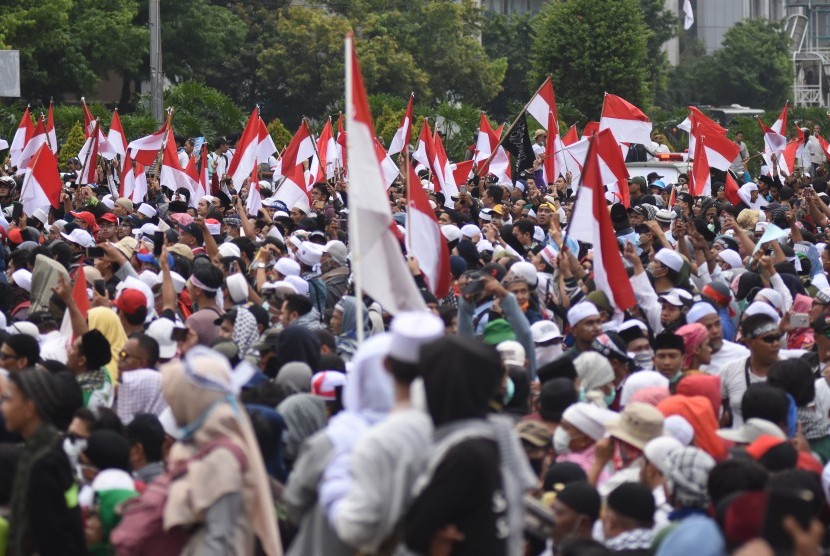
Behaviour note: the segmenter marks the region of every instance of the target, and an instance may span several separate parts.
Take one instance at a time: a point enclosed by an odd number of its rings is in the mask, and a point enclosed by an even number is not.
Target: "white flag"
[[[694,15],[691,3],[691,0],[684,0],[683,8],[684,18],[684,29],[689,30],[694,23]]]

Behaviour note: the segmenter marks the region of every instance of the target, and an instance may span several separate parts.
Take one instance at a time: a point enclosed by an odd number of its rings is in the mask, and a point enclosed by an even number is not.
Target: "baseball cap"
[[[693,301],[692,296],[687,292],[677,288],[675,288],[657,298],[659,302],[665,302],[676,307],[687,307],[691,305]]]
[[[554,322],[547,320],[540,320],[531,325],[531,332],[534,343],[540,344],[548,342],[558,338],[563,338],[558,326]]]
[[[142,307],[146,308],[147,303],[147,299],[145,295],[141,290],[131,288],[127,288],[121,291],[120,296],[116,299],[114,304],[118,310],[126,314],[134,314]]]
[[[61,236],[68,241],[85,248],[90,247],[95,245],[95,242],[92,236],[87,232],[79,228],[76,228],[69,234],[61,232]]]
[[[327,401],[333,401],[337,399],[337,388],[342,388],[346,382],[346,375],[342,372],[328,370],[330,371],[322,371],[317,373],[312,376],[311,385],[311,393],[315,396],[323,399]]]
[[[158,318],[151,323],[147,329],[147,334],[151,337],[156,340],[159,346],[159,356],[163,359],[169,359],[175,356],[177,351],[177,342],[171,338],[173,330],[177,327],[174,321],[167,318]],[[130,291],[138,291],[136,290],[127,290]]]

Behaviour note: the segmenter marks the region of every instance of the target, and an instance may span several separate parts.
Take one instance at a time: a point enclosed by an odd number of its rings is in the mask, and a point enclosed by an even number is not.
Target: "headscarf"
[[[324,400],[307,393],[299,393],[288,397],[277,406],[277,410],[286,422],[286,431],[284,435],[284,442],[286,450],[286,457],[293,462],[298,456],[300,447],[305,440],[326,426],[326,412]]]
[[[681,415],[694,429],[694,444],[717,460],[722,460],[726,458],[727,450],[723,440],[715,433],[718,429],[718,423],[709,400],[701,396],[691,396],[675,395],[661,401],[656,407],[666,416]]]
[[[656,407],[660,402],[670,396],[670,392],[668,386],[658,386],[654,387],[649,387],[637,390],[631,397],[630,403],[639,402],[654,406]]]
[[[612,382],[615,376],[611,365],[607,358],[594,351],[588,351],[579,355],[574,361],[574,365],[576,369],[578,387],[586,392],[603,387]]]
[[[704,373],[687,373],[679,382],[677,386],[677,394],[687,396],[702,396],[707,398],[711,405],[716,418],[720,417],[722,407],[721,378],[716,375],[712,375]]]
[[[247,455],[247,469],[242,473],[244,510],[265,553],[271,556],[282,555],[282,549],[269,481],[249,418],[236,403],[230,367],[226,359],[213,350],[198,346],[191,349],[183,360],[166,364],[162,368],[164,395],[178,424],[183,427],[184,438],[172,446],[169,458],[171,462],[184,461],[193,457],[201,447],[219,438],[226,438],[238,446]],[[189,462],[187,474],[171,483],[164,512],[164,529],[179,525],[196,525],[202,520],[205,512],[221,497],[230,493],[229,489],[238,479],[239,470],[226,466],[218,466],[210,458]]]
[[[648,388],[660,387],[667,390],[669,386],[669,380],[663,375],[656,371],[645,370],[635,372],[628,376],[623,384],[620,396],[620,407],[623,408],[633,401],[632,397],[639,391]]]
[[[122,373],[121,382],[118,388],[118,394],[115,408],[120,419],[125,425],[130,423],[138,413],[150,413],[157,416],[164,411],[166,405],[161,388],[162,378],[160,373],[154,369],[139,369]]]
[[[697,351],[707,340],[709,336],[707,328],[703,324],[697,323],[687,324],[677,329],[675,333],[683,338],[684,344],[684,355],[683,366],[686,370],[690,369]]]
[[[53,295],[53,288],[58,286],[61,276],[68,285],[70,282],[70,277],[66,269],[59,262],[39,253],[36,257],[32,273],[32,277],[29,315],[39,311],[49,310],[50,301]]]
[[[357,331],[358,325],[357,320],[357,299],[353,296],[346,296],[342,297],[338,302],[335,308],[340,308],[343,313],[341,331],[339,336],[353,339],[357,339]],[[363,317],[363,325],[364,331],[368,336],[369,332],[369,324],[368,312],[364,304]]]
[[[310,392],[311,384],[313,373],[311,368],[305,362],[292,362],[284,365],[278,372],[275,379],[275,383],[283,388],[288,396],[298,393],[305,393]]]
[[[117,381],[118,377],[118,368],[119,355],[128,339],[118,316],[112,309],[105,307],[90,308],[87,314],[88,325],[89,329],[95,329],[100,331],[109,342],[112,355],[110,362],[105,367],[114,385]]]
[[[253,314],[246,308],[241,306],[236,308],[236,316],[232,336],[233,342],[237,345],[240,360],[249,355],[253,354],[252,346],[258,338],[257,322]]]
[[[287,479],[287,472],[284,459],[283,436],[286,426],[284,419],[275,409],[267,406],[256,404],[245,404],[252,421],[256,419],[260,419],[266,422],[270,428],[269,442],[265,444],[261,444],[263,460],[269,475],[281,483],[285,483]]]
[[[314,334],[303,326],[289,326],[282,331],[277,338],[274,358],[276,359],[275,368],[280,369],[287,363],[296,361],[305,362],[313,370],[317,369],[320,357],[320,342]]]
[[[331,419],[327,428],[327,435],[333,446],[332,457],[325,471],[319,487],[320,502],[325,509],[331,523],[335,522],[341,501],[351,489],[351,455],[354,447],[370,428],[384,419],[394,405],[394,386],[391,376],[385,368],[384,361],[390,350],[392,338],[391,334],[382,334],[370,338],[361,345],[352,361],[352,367],[343,390],[343,410]]]
[[[667,486],[672,495],[674,502],[681,508],[706,508],[709,503],[707,485],[709,473],[716,463],[708,454],[696,447],[683,447],[670,452],[665,460],[667,468],[666,476]]]
[[[802,328],[793,328],[787,335],[787,347],[790,349],[800,349],[804,347],[813,344],[815,340],[815,331],[809,326]],[[812,298],[801,294],[797,294],[794,299],[791,309],[791,313],[809,313],[812,306]]]

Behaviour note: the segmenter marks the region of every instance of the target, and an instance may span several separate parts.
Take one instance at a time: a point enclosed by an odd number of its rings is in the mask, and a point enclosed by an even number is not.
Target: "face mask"
[[[571,452],[569,445],[572,439],[569,433],[564,428],[560,426],[555,431],[553,435],[553,448],[558,455],[570,454]]]
[[[551,362],[560,356],[563,352],[562,347],[562,342],[548,346],[536,346],[534,349],[537,363],[537,367]]]
[[[637,366],[645,370],[649,370],[653,369],[653,363],[654,351],[650,350],[635,353],[633,358]]]
[[[509,404],[513,397],[515,393],[515,385],[513,381],[508,377],[506,386],[506,390],[505,394],[503,398],[503,404],[505,405]]]
[[[606,407],[610,407],[613,402],[614,402],[616,395],[616,388],[612,389],[610,393],[606,395],[604,399]]]

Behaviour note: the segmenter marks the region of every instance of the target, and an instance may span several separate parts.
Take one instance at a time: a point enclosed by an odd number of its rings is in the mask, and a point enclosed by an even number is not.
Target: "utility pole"
[[[151,96],[151,114],[160,124],[164,119],[163,99],[163,78],[160,11],[160,0],[149,0],[149,24],[150,46],[150,74]]]

